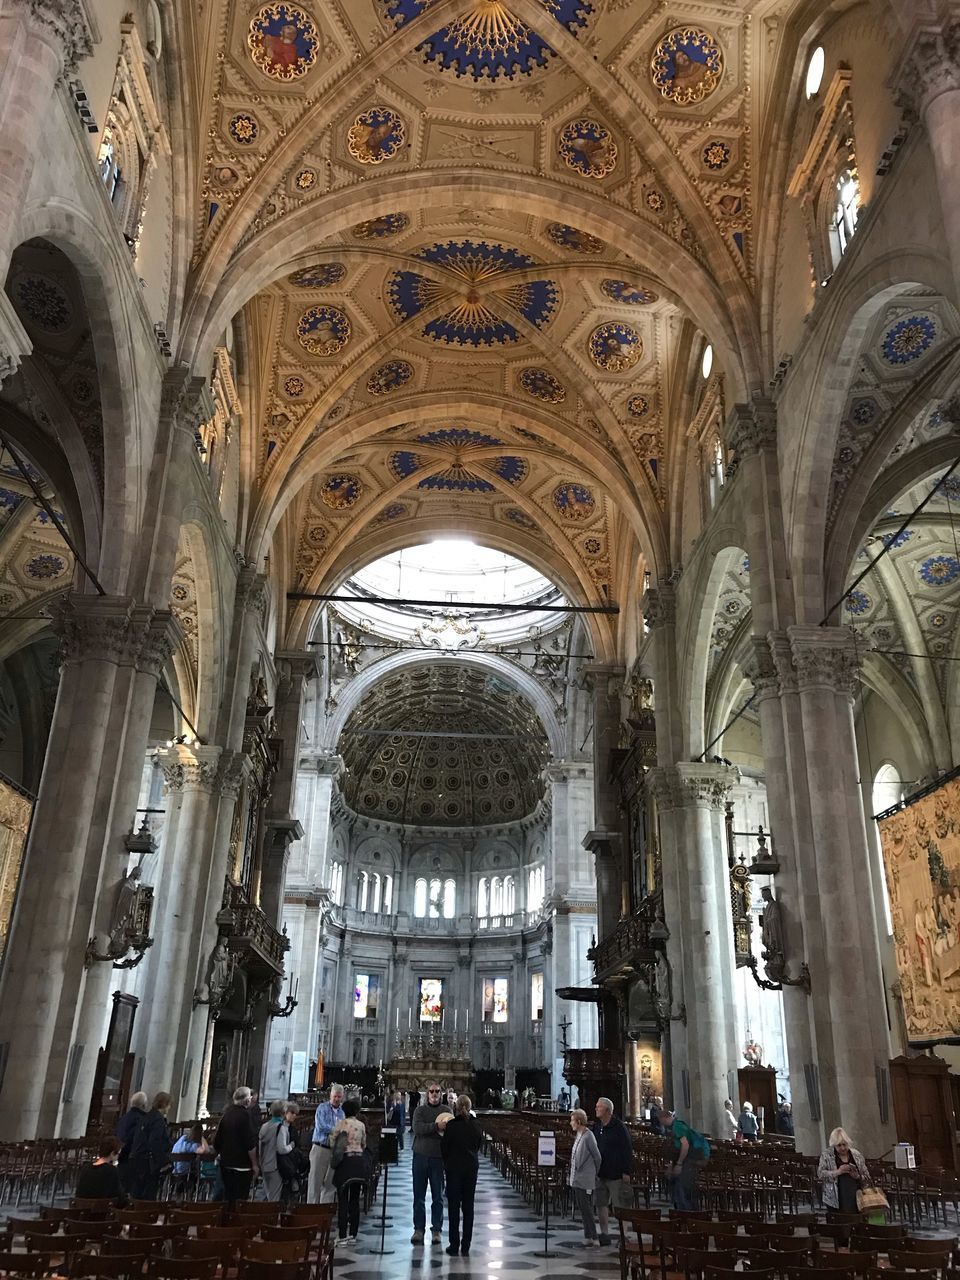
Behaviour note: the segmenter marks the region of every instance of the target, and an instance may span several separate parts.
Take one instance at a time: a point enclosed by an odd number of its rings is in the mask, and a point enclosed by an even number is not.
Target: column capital
[[[251,565],[245,565],[239,570],[234,607],[239,611],[246,611],[256,615],[262,615],[267,603],[269,595],[268,578]]]
[[[166,748],[157,752],[157,759],[160,765],[167,790],[179,792],[192,791],[202,791],[213,794],[220,776],[220,764],[221,748],[216,746],[190,746],[179,744],[171,748]]]
[[[121,666],[132,666],[156,678],[182,638],[181,627],[172,613],[136,603],[131,597],[71,594],[53,603],[50,607],[53,628],[60,636],[62,661],[67,664],[96,660],[111,662]]]
[[[906,38],[899,65],[893,79],[898,100],[917,118],[921,118],[932,102],[943,94],[960,90],[960,8],[954,4],[941,5],[939,15],[919,14]]]
[[[787,629],[792,667],[795,673],[796,685],[799,692],[821,689],[853,697],[859,682],[860,664],[855,634],[851,629],[803,626],[792,626]]]
[[[727,445],[739,460],[766,451],[775,451],[777,447],[777,412],[773,402],[764,397],[759,397],[748,403],[739,403],[734,406],[727,424]]]
[[[91,55],[95,44],[100,41],[100,32],[94,16],[85,0],[10,0],[9,7],[28,16],[34,26],[50,45],[58,50],[64,70],[74,69],[80,60]]]
[[[587,833],[582,840],[582,847],[600,858],[616,856],[622,837],[620,831],[604,828],[598,828]]]
[[[223,796],[234,799],[238,796],[244,781],[250,770],[250,760],[246,753],[223,750],[220,756],[217,774],[216,787]]]
[[[176,425],[189,432],[192,441],[196,430],[214,415],[215,409],[213,398],[208,382],[204,377],[194,375],[186,364],[177,364],[167,371],[164,377],[161,393],[161,417],[175,421]]]
[[[342,756],[331,750],[325,749],[302,752],[300,756],[301,765],[321,776],[331,777],[335,780],[340,776],[344,769],[344,762]]]
[[[673,766],[662,766],[649,770],[644,781],[661,810],[671,810],[696,806],[706,807],[722,812],[730,791],[739,779],[739,771],[733,766],[707,764],[698,762],[680,762]]]
[[[658,627],[676,625],[676,596],[674,584],[666,582],[655,587],[648,587],[641,600],[640,607],[648,629],[652,631]]]
[[[32,342],[17,315],[9,296],[4,292],[0,292],[0,385],[7,378],[16,373],[23,358],[31,354],[33,347]]]
[[[293,689],[298,681],[307,681],[319,675],[321,655],[313,649],[278,651],[275,656],[279,685],[289,684]]]

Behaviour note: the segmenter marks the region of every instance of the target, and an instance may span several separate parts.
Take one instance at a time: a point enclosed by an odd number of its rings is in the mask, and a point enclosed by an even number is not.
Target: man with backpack
[[[659,1117],[666,1135],[672,1137],[674,1144],[674,1159],[671,1169],[674,1207],[679,1210],[694,1210],[698,1207],[697,1184],[700,1170],[710,1157],[710,1147],[706,1137],[695,1130],[672,1112],[662,1109]]]

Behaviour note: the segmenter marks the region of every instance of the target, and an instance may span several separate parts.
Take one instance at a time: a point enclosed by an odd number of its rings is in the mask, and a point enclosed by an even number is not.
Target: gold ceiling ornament
[[[513,15],[500,0],[478,0],[469,10],[454,21],[448,28],[450,42],[462,45],[468,54],[505,54],[517,49],[528,37],[528,29],[524,23]]]
[[[567,167],[584,176],[600,179],[612,172],[617,164],[618,148],[608,129],[596,121],[587,119],[579,119],[570,123],[561,131],[559,141],[559,153]]]
[[[704,29],[691,26],[674,28],[664,35],[656,45],[651,60],[652,82],[663,98],[677,106],[690,106],[702,102],[716,90],[722,77],[724,69],[723,51],[716,37]]]
[[[395,156],[405,142],[405,124],[397,113],[382,105],[377,105],[357,117],[347,134],[347,141],[350,155],[361,164],[378,165]]]

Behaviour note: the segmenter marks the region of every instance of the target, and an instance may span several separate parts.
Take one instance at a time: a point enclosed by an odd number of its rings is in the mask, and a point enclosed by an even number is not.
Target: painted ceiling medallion
[[[532,530],[537,528],[535,521],[519,508],[515,507],[510,507],[505,510],[503,514],[507,520],[521,528],[528,530]]]
[[[468,75],[475,80],[504,78],[511,79],[518,74],[528,74],[537,67],[544,67],[553,53],[547,42],[518,19],[504,0],[473,0],[464,13],[424,41],[418,48],[424,59],[444,70],[452,70],[458,77]],[[551,19],[575,34],[586,25],[592,6],[585,0],[539,0],[545,12],[545,27],[549,28]],[[387,15],[399,29],[428,9],[433,0],[383,0]]]
[[[929,315],[914,315],[902,319],[887,332],[882,341],[881,348],[884,359],[891,365],[903,365],[920,358],[935,342],[938,331],[936,321]]]
[[[33,327],[48,333],[60,333],[68,328],[73,318],[73,309],[66,294],[57,281],[45,275],[30,274],[17,276],[13,289],[18,310],[23,318]]]
[[[353,506],[359,499],[363,492],[362,482],[355,476],[348,474],[336,474],[328,477],[323,483],[320,490],[320,496],[325,505],[335,510],[342,510]]]
[[[351,155],[361,164],[378,165],[395,156],[403,145],[405,138],[405,126],[399,114],[384,106],[376,106],[357,117],[347,134],[348,147]]]
[[[668,32],[655,47],[651,63],[653,83],[664,99],[678,106],[688,106],[702,102],[715,91],[721,80],[724,67],[723,52],[715,36],[702,28],[694,27],[681,27]]]
[[[377,523],[384,523],[402,518],[409,513],[409,509],[404,503],[392,503],[384,508],[377,519]]]
[[[256,142],[259,135],[259,125],[257,119],[249,113],[238,113],[231,118],[228,128],[231,138],[240,145],[249,146]]]
[[[345,313],[336,308],[328,306],[316,306],[305,311],[298,322],[297,331],[300,343],[311,354],[319,356],[329,356],[337,353],[345,346],[351,335],[351,324]]]
[[[547,403],[558,404],[563,403],[566,397],[566,391],[563,385],[549,372],[541,368],[525,368],[519,373],[518,381],[521,388],[528,394]]]
[[[325,288],[339,283],[346,277],[346,267],[341,263],[326,263],[303,268],[292,273],[288,277],[289,283],[295,287],[304,289]]]
[[[659,295],[655,292],[645,288],[634,286],[622,280],[604,279],[600,286],[602,292],[613,301],[629,305],[649,305],[659,300]]]
[[[410,226],[408,215],[401,213],[390,213],[358,224],[352,228],[351,234],[358,239],[377,239],[389,237],[399,234]]]
[[[729,144],[721,139],[713,139],[703,148],[702,155],[703,164],[708,169],[715,172],[723,171],[730,163],[732,155],[732,150]]]
[[[541,328],[554,316],[560,295],[553,281],[542,280],[510,285],[509,273],[535,266],[534,259],[498,244],[453,241],[421,249],[415,256],[451,274],[449,283],[433,280],[413,271],[397,271],[387,283],[387,298],[400,320],[408,320],[428,308],[449,304],[449,309],[426,325],[422,333],[437,342],[478,347],[518,342],[521,335],[503,314],[515,311],[536,328]],[[492,283],[503,277],[503,284]]]
[[[606,247],[603,242],[590,234],[565,224],[551,223],[545,227],[546,236],[556,245],[567,250],[594,255],[602,254]]]
[[[596,121],[581,119],[569,124],[561,131],[559,142],[559,152],[566,165],[570,168],[584,176],[600,179],[612,172],[616,166],[618,153],[616,144],[608,130]]]
[[[490,476],[511,485],[520,484],[528,473],[528,465],[524,458],[511,455],[491,455],[489,449],[503,444],[502,440],[486,434],[461,428],[435,430],[416,437],[417,443],[428,448],[427,452],[400,450],[393,453],[387,459],[388,468],[397,480],[405,480],[422,471],[429,472],[418,483],[418,489],[451,492],[491,493],[497,488]]]
[[[290,398],[299,398],[305,393],[305,384],[303,379],[295,375],[293,375],[286,378],[284,382],[284,390],[286,395]]]
[[[371,374],[367,381],[366,386],[368,393],[380,396],[385,395],[397,389],[410,381],[414,373],[413,366],[403,360],[391,360],[382,365]]]
[[[26,561],[23,567],[26,575],[33,579],[40,581],[55,579],[63,575],[68,567],[67,560],[52,554],[40,554]]]
[[[620,372],[630,368],[638,362],[643,353],[643,343],[638,333],[630,326],[620,322],[608,322],[597,327],[589,338],[589,352],[592,360],[599,369],[608,372]]]
[[[248,45],[252,59],[261,71],[270,78],[286,82],[301,78],[316,62],[320,47],[319,33],[311,18],[301,9],[282,3],[263,6],[251,22],[248,38]]]
[[[956,557],[948,555],[940,555],[930,558],[923,562],[919,569],[920,576],[924,583],[931,586],[940,587],[954,582],[960,575],[960,562]]]
[[[552,496],[554,507],[564,519],[583,520],[590,518],[594,514],[596,506],[595,500],[590,489],[579,483],[569,481],[557,487]]]
[[[626,406],[629,414],[634,417],[641,418],[647,416],[650,410],[650,402],[644,395],[634,395],[628,399]]]

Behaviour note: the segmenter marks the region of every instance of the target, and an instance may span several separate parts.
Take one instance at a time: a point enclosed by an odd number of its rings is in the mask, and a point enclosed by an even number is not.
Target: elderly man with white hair
[[[129,1168],[129,1160],[132,1143],[147,1112],[148,1098],[146,1092],[138,1091],[131,1096],[128,1111],[117,1121],[116,1136],[121,1145],[118,1160],[118,1176],[122,1190],[127,1194],[131,1194],[131,1172]]]
[[[614,1104],[609,1098],[600,1097],[595,1104],[596,1121],[593,1130],[601,1158],[595,1192],[599,1223],[599,1244],[610,1245],[609,1208],[633,1208],[632,1176],[634,1161],[634,1152],[632,1138],[624,1123],[614,1113]]]
[[[253,1093],[249,1087],[241,1086],[234,1091],[232,1103],[224,1110],[212,1144],[218,1155],[225,1199],[229,1206],[248,1199],[254,1177],[259,1173],[258,1139],[259,1135],[259,1113],[253,1109]]]
[[[334,1083],[330,1085],[329,1100],[319,1105],[316,1112],[310,1157],[310,1164],[308,1184],[308,1203],[333,1203],[336,1193],[331,1177],[332,1144],[331,1135],[336,1126],[345,1118],[342,1104],[346,1093],[342,1084]]]

